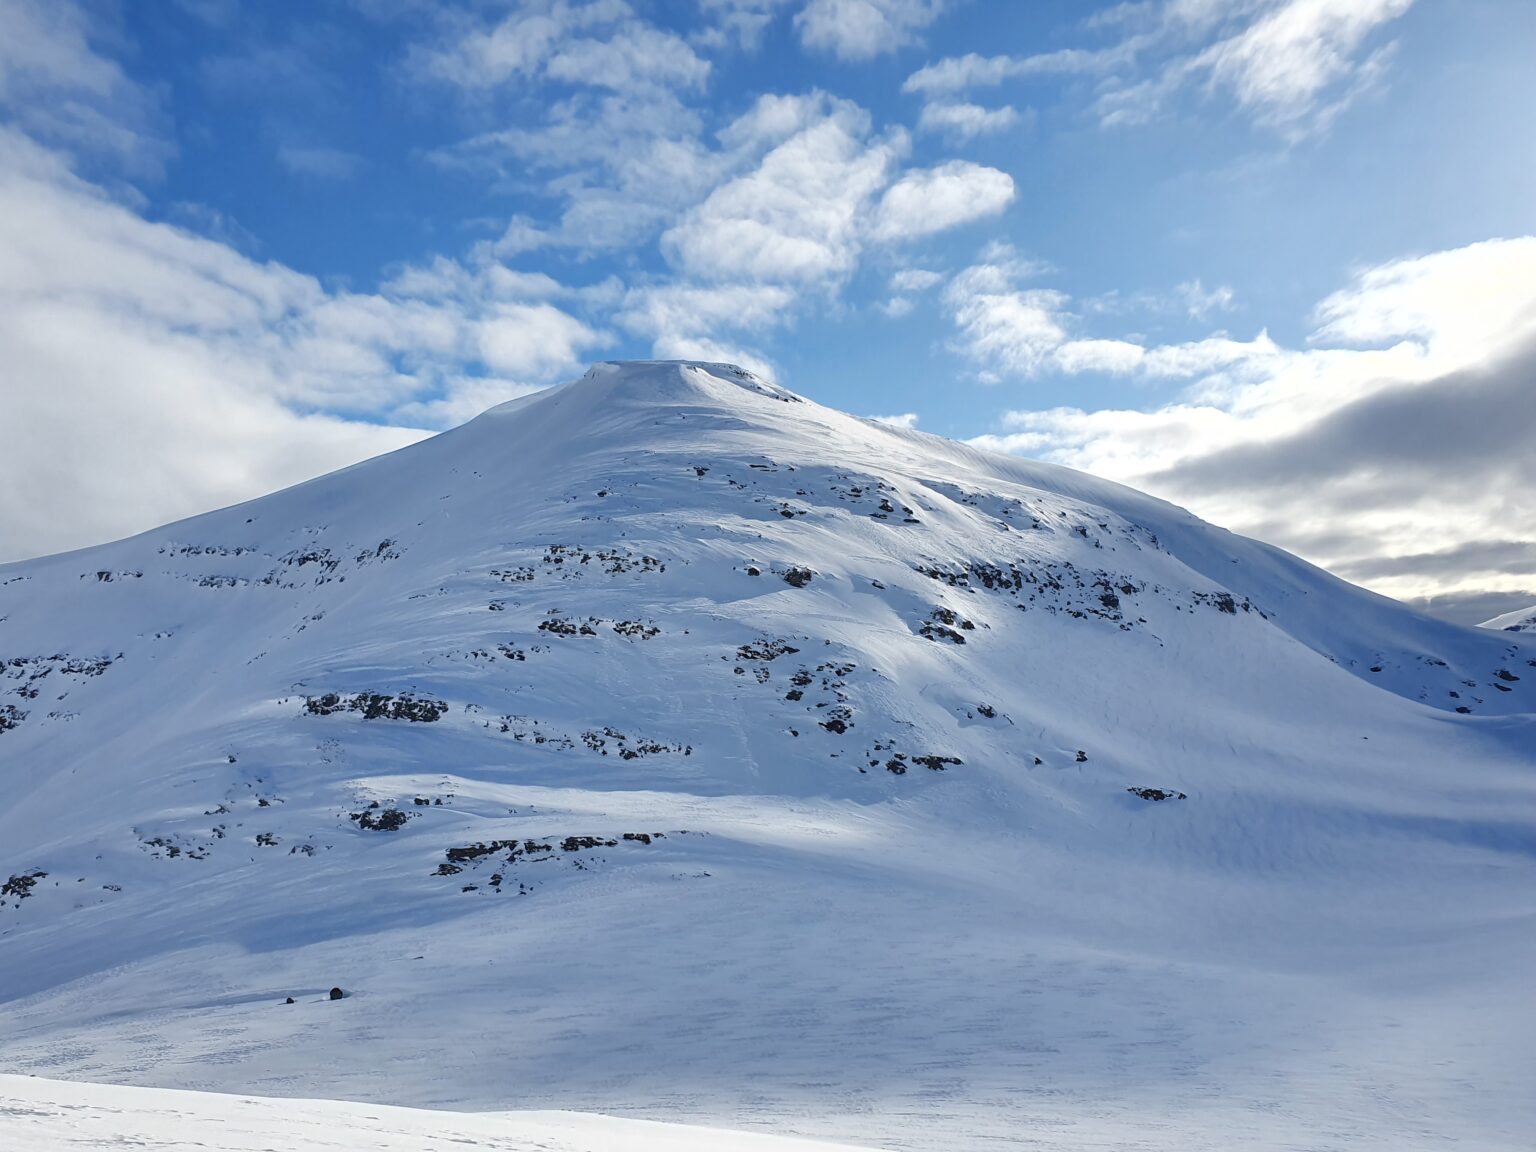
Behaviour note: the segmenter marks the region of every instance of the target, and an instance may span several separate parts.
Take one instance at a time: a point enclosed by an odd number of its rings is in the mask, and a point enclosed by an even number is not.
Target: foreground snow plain
[[[726,365],[612,364],[417,446],[272,496],[96,549],[0,568],[0,781],[0,881],[0,1073],[468,1110],[571,1109],[905,1149],[1530,1148],[1536,1129],[1536,718],[1536,642],[1431,620],[1119,485],[836,414]]]
[[[62,1149],[142,1148],[155,1152],[272,1152],[603,1152],[850,1152],[849,1146],[565,1112],[456,1113],[321,1100],[280,1099],[63,1082],[0,1075],[0,1130],[5,1131],[7,1152],[58,1152]]]

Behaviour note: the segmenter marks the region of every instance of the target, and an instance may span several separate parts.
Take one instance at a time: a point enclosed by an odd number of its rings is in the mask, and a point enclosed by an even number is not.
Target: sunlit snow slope
[[[1536,632],[1536,605],[1522,609],[1518,609],[1483,622],[1479,627],[1489,629],[1516,632]]]
[[[1024,1146],[1148,1148],[1528,1148],[1536,1131],[1536,721],[1536,638],[1438,623],[1125,487],[834,413],[727,365],[609,364],[424,443],[268,497],[100,548],[0,568],[0,1071],[139,1084],[471,1109],[571,1108],[919,1149]]]
[[[131,1147],[156,1152],[356,1152],[630,1152],[852,1152],[849,1146],[565,1112],[457,1113],[319,1100],[269,1099],[172,1090],[86,1084],[0,1075],[0,1131],[5,1131],[7,1152],[51,1152]]]

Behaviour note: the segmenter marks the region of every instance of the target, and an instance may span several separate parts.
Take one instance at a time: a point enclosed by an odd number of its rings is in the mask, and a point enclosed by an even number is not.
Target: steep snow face
[[[568,1107],[919,1148],[967,1147],[1031,1130],[1144,1147],[1398,1147],[1454,1135],[1467,1148],[1516,1148],[1536,1129],[1528,974],[1536,957],[1535,642],[1433,621],[1122,486],[841,415],[724,364],[601,364],[575,383],[511,403],[435,439],[277,494],[103,547],[0,568],[0,1069],[168,1086],[474,1108]]]
[[[1514,632],[1536,632],[1536,605],[1523,609],[1518,609],[1483,622],[1479,627],[1487,629]]]

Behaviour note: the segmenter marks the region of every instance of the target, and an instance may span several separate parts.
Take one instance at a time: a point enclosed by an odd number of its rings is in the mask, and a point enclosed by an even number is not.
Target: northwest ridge
[[[1283,1147],[1331,1124],[1390,1132],[1431,1095],[1437,1132],[1496,1146],[1527,1126],[1532,934],[1520,928],[1536,871],[1536,642],[1524,634],[1442,624],[1122,485],[837,413],[730,364],[602,363],[573,383],[510,402],[433,439],[276,494],[96,548],[0,567],[0,1072],[460,1108],[554,1107],[782,1128],[821,1138],[937,1149],[957,1122],[979,1139],[1091,1117],[1093,1139],[1123,1139],[1150,1099],[1182,1121],[1191,1146]],[[1276,1118],[1272,1099],[1310,1092],[1314,1115]],[[1348,1092],[1309,1079],[1328,1066]]]

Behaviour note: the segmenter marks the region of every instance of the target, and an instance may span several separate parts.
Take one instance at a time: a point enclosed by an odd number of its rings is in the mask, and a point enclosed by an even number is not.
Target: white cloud
[[[748,125],[727,134],[731,138],[760,140],[765,116],[780,132],[795,127],[793,133],[769,149],[755,168],[719,186],[662,236],[662,248],[672,263],[687,275],[719,281],[793,282],[809,286],[840,283],[854,268],[861,248],[861,219],[872,196],[883,187],[906,142],[899,136],[871,138],[869,116],[848,101],[799,102],[790,110],[780,101],[749,112]]]
[[[444,44],[418,48],[411,60],[417,74],[472,91],[545,78],[575,85],[629,91],[656,88],[699,88],[706,81],[710,67],[683,39],[638,18],[625,0],[531,0],[493,24],[464,30]]]
[[[773,361],[754,348],[737,342],[706,337],[665,336],[657,340],[655,355],[660,358],[688,360],[731,364],[744,368],[765,379],[777,379],[781,376]]]
[[[778,323],[795,298],[794,293],[783,286],[756,284],[690,285],[685,283],[634,288],[627,294],[616,319],[619,324],[634,333],[660,338],[683,335],[698,337],[725,327],[749,331],[761,331]]]
[[[0,382],[0,534],[6,559],[82,545],[257,495],[420,438],[421,431],[344,418],[347,412],[452,420],[490,396],[500,397],[574,369],[581,354],[604,337],[550,304],[463,298],[329,292],[313,279],[274,263],[257,263],[222,243],[140,217],[69,172],[64,159],[11,129],[0,129],[0,341],[8,363]]]
[[[875,239],[890,241],[925,236],[1001,213],[1014,199],[1015,187],[1010,175],[995,169],[957,159],[934,168],[909,171],[887,190],[880,201],[873,227]]]
[[[433,154],[437,163],[487,174],[496,187],[526,195],[526,181],[531,174],[546,176],[545,194],[565,205],[555,225],[540,225],[527,215],[514,215],[495,247],[497,255],[508,256],[546,246],[569,247],[592,252],[636,246],[651,240],[684,210],[704,196],[724,176],[729,157],[705,147],[701,117],[672,93],[660,90],[641,94],[585,93],[550,104],[541,122],[487,132]]]
[[[1353,344],[1372,344],[1409,338],[1422,341],[1430,355],[1447,360],[1468,360],[1507,339],[1508,334],[1536,321],[1533,274],[1536,264],[1536,239],[1526,238],[1487,241],[1427,256],[1394,261],[1361,271],[1354,286],[1331,295],[1319,304],[1316,317],[1320,326],[1315,338]]]
[[[477,360],[495,373],[530,379],[547,378],[577,365],[587,349],[603,345],[604,338],[584,323],[547,303],[533,304],[502,303],[493,306],[471,322]]]
[[[1017,110],[1010,106],[991,108],[968,102],[937,102],[925,105],[919,117],[918,131],[942,133],[961,140],[968,140],[979,136],[1005,131],[1021,122]]]
[[[952,278],[943,296],[957,330],[955,349],[978,364],[983,380],[996,381],[1006,377],[1027,378],[1053,372],[1069,375],[1092,373],[1162,379],[1203,376],[1240,362],[1252,365],[1270,356],[1275,350],[1266,333],[1247,343],[1218,334],[1191,343],[1148,346],[1134,340],[1087,337],[1077,333],[1083,323],[1066,294],[1049,288],[1022,289],[1019,282],[1038,276],[1045,269],[1022,260],[1007,245],[993,245],[978,262]],[[1198,280],[1181,284],[1169,295],[1138,293],[1124,300],[1117,293],[1088,302],[1085,310],[1102,316],[1131,309],[1178,309],[1199,320],[1214,308],[1230,305],[1231,291],[1224,288],[1206,292]]]
[[[1084,339],[1065,341],[1052,350],[1050,364],[1066,374],[1079,374],[1085,372],[1097,372],[1115,375],[1129,374],[1142,365],[1146,358],[1146,349],[1138,344],[1116,339]]]
[[[905,413],[889,415],[873,415],[865,418],[880,423],[903,429],[915,429],[919,419],[918,413]]]
[[[447,428],[459,425],[500,404],[541,390],[545,385],[535,384],[493,376],[455,376],[446,378],[440,395],[407,402],[395,408],[394,417],[401,422],[428,428]]]
[[[702,88],[711,67],[677,36],[648,25],[636,23],[621,28],[607,37],[574,39],[550,57],[545,72],[551,79],[624,91],[654,87]]]
[[[1376,53],[1361,62],[1356,58],[1366,38],[1380,26],[1404,15],[1414,0],[1288,0],[1237,34],[1214,44],[1194,60],[1192,68],[1206,71],[1213,85],[1227,88],[1262,121],[1291,129],[1306,120],[1337,83],[1370,77],[1383,58]]]
[[[900,269],[890,277],[889,283],[893,296],[878,306],[881,312],[890,318],[897,319],[911,313],[915,306],[912,295],[925,292],[943,281],[944,277],[941,273],[917,268]]]
[[[965,354],[983,365],[983,379],[996,380],[1001,373],[1028,377],[1045,368],[1054,352],[1068,339],[1063,314],[1068,298],[1062,293],[1047,289],[1020,290],[1015,283],[1023,270],[1008,250],[993,251],[992,259],[967,268],[951,280],[944,297],[959,332],[959,346]]]
[[[946,7],[947,0],[810,0],[794,20],[804,46],[810,49],[830,51],[842,60],[863,60],[898,49],[915,41],[917,33],[932,24]]]
[[[903,293],[926,291],[943,281],[943,274],[935,271],[917,268],[906,268],[893,273],[889,280],[892,291]]]
[[[1227,311],[1232,308],[1235,294],[1229,286],[1220,285],[1207,291],[1199,278],[1176,285],[1175,294],[1181,301],[1188,316],[1192,319],[1203,320],[1213,311]]]
[[[1207,97],[1224,94],[1255,121],[1293,139],[1324,128],[1354,99],[1380,81],[1392,54],[1390,43],[1367,51],[1372,35],[1408,11],[1414,0],[1165,0],[1160,4],[1114,8],[1114,19],[1088,21],[1087,32],[1121,31],[1121,39],[1103,48],[1065,48],[1028,56],[969,54],[940,60],[909,75],[903,90],[935,97],[1042,75],[1097,77],[1093,109],[1103,125],[1141,125],[1160,115],[1177,94],[1192,90]]]
[[[1128,61],[1142,41],[1136,40],[1127,45],[1101,50],[1067,49],[1025,56],[1000,55],[987,57],[974,53],[942,59],[911,74],[903,84],[903,91],[909,93],[954,93],[978,87],[995,86],[1009,80],[1042,75],[1064,75],[1105,72]]]
[[[734,46],[750,51],[757,47],[766,28],[780,10],[787,6],[790,0],[696,0],[704,23],[690,36],[693,42],[707,48],[716,49]]]
[[[5,0],[0,5],[0,105],[11,121],[32,136],[73,153],[108,158],[134,176],[157,176],[171,149],[147,130],[156,113],[152,99],[129,80],[117,64],[96,52],[91,45],[91,26],[78,6],[68,0]]]
[[[525,103],[499,127],[430,154],[435,163],[488,176],[493,187],[527,200],[529,176],[545,178],[544,195],[565,205],[553,223],[521,213],[513,217],[493,251],[503,257],[543,247],[568,247],[594,253],[647,243],[719,180],[721,159],[703,143],[703,117],[687,102],[705,87],[711,67],[683,38],[640,18],[624,0],[531,0],[492,24],[452,21],[453,34],[415,47],[408,70],[417,80],[451,85],[483,113],[493,96]]]
[[[1272,541],[1388,593],[1405,597],[1530,590],[1530,566],[1510,559],[1536,557],[1536,510],[1527,497],[1536,484],[1536,236],[1482,243],[1369,268],[1318,307],[1318,326],[1306,350],[1283,349],[1265,334],[1249,343],[1218,336],[1191,344],[1143,349],[1139,360],[1130,341],[1068,341],[1034,358],[1035,367],[1085,352],[1105,364],[1120,356],[1138,372],[1194,379],[1178,399],[1152,410],[1018,410],[1005,415],[1001,432],[977,439],[983,446],[1043,456],[1165,496],[1216,522]]]

